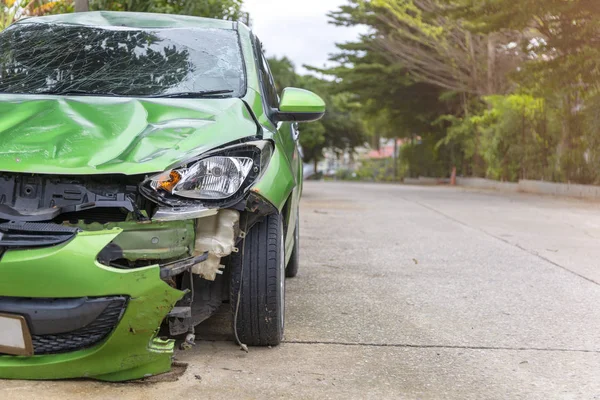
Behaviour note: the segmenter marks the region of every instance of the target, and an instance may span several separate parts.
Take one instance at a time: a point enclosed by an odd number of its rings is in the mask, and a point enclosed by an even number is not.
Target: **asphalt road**
[[[276,398],[327,399],[600,399],[600,204],[519,194],[504,194],[438,187],[308,182],[301,210],[301,273],[287,284],[286,343],[275,349],[251,349],[248,355],[227,340],[228,316],[222,312],[203,329],[203,340],[193,350],[176,355],[178,360],[188,364],[187,370],[171,382],[114,384],[83,381],[59,382],[0,382],[0,399],[66,398],[139,399],[267,399]]]

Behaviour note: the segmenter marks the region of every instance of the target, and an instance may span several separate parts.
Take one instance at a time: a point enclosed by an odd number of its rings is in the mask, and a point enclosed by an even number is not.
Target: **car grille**
[[[35,355],[54,354],[69,352],[86,349],[99,343],[110,335],[120,320],[126,308],[127,299],[123,298],[115,298],[99,316],[97,319],[85,327],[71,332],[49,335],[32,335],[33,346]]]

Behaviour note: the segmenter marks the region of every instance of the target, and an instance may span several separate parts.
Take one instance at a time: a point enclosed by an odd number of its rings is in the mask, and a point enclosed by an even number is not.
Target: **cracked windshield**
[[[39,22],[26,22],[14,25],[0,33],[0,93],[55,94],[79,93],[94,95],[149,96],[218,90],[236,97],[242,93],[245,79],[239,42],[234,31],[207,28],[179,29],[134,29]]]
[[[83,0],[0,0],[0,399],[291,399],[600,400],[600,43],[600,7],[593,0]]]

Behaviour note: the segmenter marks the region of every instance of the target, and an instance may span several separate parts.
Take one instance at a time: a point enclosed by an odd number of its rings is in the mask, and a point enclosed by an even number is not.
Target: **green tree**
[[[233,20],[245,20],[247,23],[247,15],[241,11],[243,0],[90,0],[90,10],[103,10],[124,11],[147,12],[179,14]]]
[[[237,20],[249,24],[249,15],[242,11],[243,0],[89,0],[89,9],[93,11],[102,10],[119,11],[150,12],[174,14],[180,14],[220,19]],[[39,16],[51,14],[68,13],[74,11],[74,0],[3,0],[0,5],[0,31],[19,19],[30,16]]]
[[[357,42],[338,45],[339,52],[331,59],[339,65],[323,72],[330,74],[336,78],[337,90],[354,93],[357,101],[361,104],[370,133],[376,140],[380,137],[406,139],[406,149],[402,151],[404,169],[409,175],[430,174],[446,175],[454,162],[461,163],[462,155],[460,151],[455,151],[453,144],[436,147],[436,143],[444,137],[444,124],[431,124],[442,115],[453,112],[461,112],[464,96],[457,92],[452,96],[443,96],[447,89],[427,79],[423,79],[413,73],[414,68],[394,57],[381,46],[381,38],[388,34],[392,29],[389,24],[380,17],[383,12],[388,18],[390,12],[369,2],[350,1],[350,4],[331,14],[333,23],[346,26],[368,24],[372,29],[371,33],[364,36]],[[399,170],[397,164],[394,169],[395,176],[399,177]]]
[[[510,2],[503,0],[493,0],[486,2],[474,2],[470,0],[453,0],[448,2],[454,14],[468,20],[474,31],[485,32],[508,28],[526,30],[527,34],[519,41],[520,47],[530,55],[528,61],[514,77],[521,92],[544,98],[549,108],[557,115],[556,122],[560,128],[560,137],[551,156],[554,160],[557,178],[585,182],[592,180],[589,171],[590,150],[583,145],[586,132],[586,114],[600,112],[593,100],[599,91],[600,65],[600,49],[596,43],[600,33],[600,8],[595,0],[572,0],[568,1],[554,0],[527,0],[506,6]]]
[[[301,79],[299,75],[296,73],[294,64],[290,59],[284,56],[280,58],[272,57],[268,59],[269,66],[273,74],[278,92],[281,93],[284,88],[289,87],[296,87]]]
[[[371,121],[382,117],[386,122],[374,124],[383,136],[395,135],[411,139],[403,152],[404,162],[410,163],[410,171],[431,171],[431,160],[457,165],[460,173],[508,180],[536,177],[561,181],[600,182],[598,170],[600,128],[596,123],[600,108],[599,98],[600,50],[596,40],[600,35],[600,8],[596,0],[526,0],[516,3],[510,0],[349,0],[347,4],[331,14],[332,23],[345,26],[363,24],[371,29],[359,42],[340,46],[340,52],[332,59],[340,65],[328,71],[340,82],[340,90],[356,93]]]
[[[369,45],[374,50],[378,50],[388,59],[404,67],[409,74],[417,81],[431,84],[447,90],[482,95],[505,93],[511,88],[507,77],[507,71],[512,70],[526,57],[525,53],[514,50],[506,52],[506,46],[519,37],[518,31],[505,30],[501,32],[472,32],[464,20],[453,18],[447,15],[446,7],[438,0],[350,0],[350,4],[331,14],[333,24],[341,25],[365,24],[371,27],[373,32]]]
[[[347,151],[352,152],[354,148],[364,144],[366,140],[366,134],[362,118],[362,108],[354,95],[348,92],[338,92],[336,82],[320,79],[313,75],[298,75],[293,64],[287,57],[280,58],[272,57],[268,61],[276,82],[277,89],[280,93],[284,88],[296,86],[310,90],[320,95],[326,103],[327,111],[324,117],[319,121],[306,124],[300,124],[300,142],[303,148],[306,161],[312,161],[315,165],[322,157],[323,149],[328,148],[340,154]]]
[[[5,0],[0,2],[0,30],[4,30],[11,24],[22,18],[33,16],[40,16],[44,15],[71,12],[73,11],[73,6],[71,1],[65,0],[57,0],[53,1],[49,0]]]

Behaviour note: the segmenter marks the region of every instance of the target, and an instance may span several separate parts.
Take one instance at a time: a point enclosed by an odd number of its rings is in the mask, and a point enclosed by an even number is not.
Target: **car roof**
[[[45,23],[70,24],[88,26],[146,28],[202,28],[225,29],[231,30],[235,29],[234,22],[223,20],[180,15],[170,14],[127,12],[101,11],[87,12],[62,14],[47,16],[26,18],[21,20],[16,24],[39,23]]]

